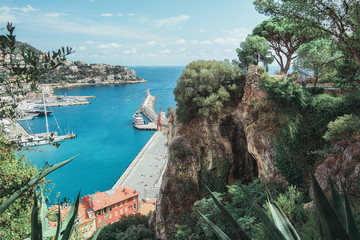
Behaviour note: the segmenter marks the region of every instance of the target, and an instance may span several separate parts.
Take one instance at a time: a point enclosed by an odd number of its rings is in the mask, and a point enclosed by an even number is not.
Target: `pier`
[[[167,144],[167,139],[165,133],[157,130],[147,143],[138,154],[132,162],[113,187],[114,188],[125,186],[129,186],[139,192],[139,199],[152,198],[156,198],[159,192],[162,179],[162,175],[166,166],[167,162],[167,151],[168,153]]]
[[[158,114],[155,112],[154,107],[156,97],[151,95],[148,89],[147,92],[144,103],[141,106],[140,112],[145,116],[152,122],[154,122],[156,123],[158,119]],[[165,116],[165,114],[163,111],[162,113],[161,119],[163,127],[164,126],[168,126],[168,120]]]

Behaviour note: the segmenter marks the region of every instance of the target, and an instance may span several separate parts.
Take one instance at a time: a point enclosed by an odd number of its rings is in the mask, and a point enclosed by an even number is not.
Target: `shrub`
[[[334,143],[345,141],[347,142],[352,140],[352,139],[360,134],[360,117],[357,116],[352,114],[348,115],[348,114],[342,115],[344,116],[339,117],[334,121],[330,122],[328,125],[328,131],[324,134],[324,139],[329,142]]]

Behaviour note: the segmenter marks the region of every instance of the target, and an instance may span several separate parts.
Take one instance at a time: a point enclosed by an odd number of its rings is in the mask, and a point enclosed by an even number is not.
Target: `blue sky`
[[[76,52],[69,56],[69,60],[83,60],[89,63],[102,63],[131,66],[185,65],[192,61],[200,59],[210,60],[237,59],[235,50],[257,24],[267,18],[257,13],[251,0],[227,0],[223,1],[213,0],[134,0],[130,1],[116,0],[36,0],[32,1],[14,0],[3,0],[0,4],[0,26],[5,27],[7,22],[12,22],[16,28],[17,40],[24,41],[44,51],[53,50],[63,46],[71,46]],[[3,29],[1,34],[6,33]]]

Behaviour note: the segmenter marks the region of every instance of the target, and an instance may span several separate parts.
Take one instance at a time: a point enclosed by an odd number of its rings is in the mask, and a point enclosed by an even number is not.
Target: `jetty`
[[[147,89],[144,103],[141,106],[140,112],[152,122],[154,122],[156,123],[158,119],[158,114],[155,112],[154,107],[156,97],[151,95],[149,89]],[[163,112],[162,111],[161,120],[163,126],[168,126],[168,120],[165,116],[165,113]]]
[[[161,131],[156,131],[146,144],[141,150],[129,166],[125,171],[120,177],[113,187],[112,189],[124,186],[128,186],[134,189],[139,192],[140,199],[152,198],[156,198],[159,192],[162,179],[163,172],[166,167],[168,157],[167,140],[165,133]]]
[[[135,122],[133,126],[137,129],[140,130],[156,130],[158,129],[158,125],[159,115],[154,109],[154,105],[155,103],[156,97],[151,95],[149,89],[147,89],[145,97],[145,100],[141,106],[137,113],[141,113],[147,118],[151,121],[150,122],[146,124],[135,124]],[[168,126],[168,120],[165,116],[165,115],[164,111],[160,113],[161,121],[161,126],[169,127]]]

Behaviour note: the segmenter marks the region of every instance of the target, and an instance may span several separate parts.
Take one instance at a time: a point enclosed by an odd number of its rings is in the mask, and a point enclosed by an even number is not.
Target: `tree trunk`
[[[353,54],[353,56],[359,68],[360,68],[360,57],[358,56],[356,51],[354,50],[352,50]]]
[[[286,56],[286,64],[284,68],[280,70],[285,74],[286,75],[289,70],[291,63],[292,58],[291,60],[291,54],[290,56]]]

